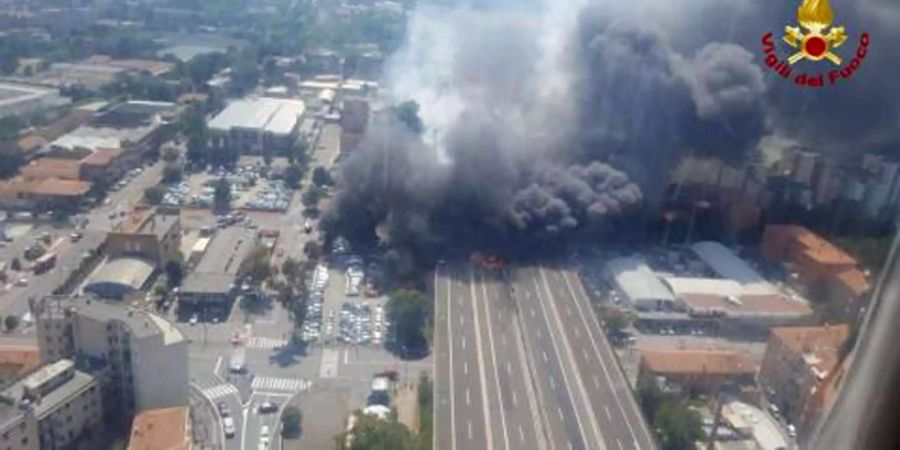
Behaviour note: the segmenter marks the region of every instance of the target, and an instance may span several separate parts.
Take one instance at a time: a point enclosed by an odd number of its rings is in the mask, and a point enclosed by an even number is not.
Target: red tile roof
[[[682,375],[697,374],[751,375],[756,373],[757,368],[745,354],[732,351],[708,350],[675,350],[671,351],[648,351],[643,354],[642,358],[644,366],[652,372],[658,374],[678,374]]]

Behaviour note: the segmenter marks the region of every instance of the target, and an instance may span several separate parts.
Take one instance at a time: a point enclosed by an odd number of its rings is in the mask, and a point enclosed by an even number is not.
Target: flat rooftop
[[[0,107],[7,106],[23,101],[37,99],[44,96],[56,94],[56,89],[46,88],[24,84],[3,82],[0,82]]]
[[[149,337],[161,334],[165,342],[177,342],[184,339],[180,332],[171,323],[166,326],[160,326],[161,322],[166,323],[165,319],[148,312],[127,307],[118,302],[106,302],[92,297],[76,297],[54,296],[43,299],[46,308],[45,315],[56,317],[64,315],[67,308],[74,308],[78,314],[100,322],[118,321],[124,323],[136,337]]]
[[[233,128],[248,129],[280,135],[288,135],[296,129],[305,111],[305,103],[301,100],[262,97],[260,98],[246,98],[231,103],[221,112],[209,122],[209,128],[221,131],[228,131]]]

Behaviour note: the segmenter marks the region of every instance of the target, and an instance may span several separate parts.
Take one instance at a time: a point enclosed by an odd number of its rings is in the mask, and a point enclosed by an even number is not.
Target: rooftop
[[[190,448],[190,440],[189,429],[190,423],[189,411],[187,407],[173,407],[171,408],[153,409],[142,412],[135,417],[132,426],[131,435],[128,446],[128,450],[186,450]]]
[[[806,256],[820,264],[827,265],[857,265],[857,260],[844,251],[805,227],[796,225],[768,225],[765,232],[778,234],[783,239],[788,239],[800,246],[804,248],[803,252]]]
[[[42,97],[55,94],[57,90],[48,88],[25,84],[4,82],[0,82],[0,108],[24,101],[34,100]]]
[[[97,271],[93,273],[85,289],[93,287],[91,286],[112,284],[125,286],[133,290],[139,290],[146,282],[154,271],[155,267],[153,263],[140,258],[130,257],[123,257],[105,261]]]
[[[47,391],[42,394],[40,400],[33,403],[34,415],[40,420],[54,410],[92,386],[98,384],[97,380],[92,376],[74,369],[71,378]],[[49,376],[55,376],[65,370],[71,369],[73,361],[61,360],[53,365],[46,366],[36,373],[17,382],[2,392],[2,396],[9,400],[16,402],[20,401],[24,396],[29,384],[32,385]]]
[[[260,98],[246,98],[231,103],[213,119],[209,123],[209,128],[221,131],[228,131],[234,128],[252,129],[274,134],[286,135],[294,131],[305,110],[305,103],[301,100],[262,97]]]
[[[626,257],[613,259],[606,263],[605,269],[615,281],[616,285],[631,301],[650,300],[675,301],[671,291],[661,282],[659,278],[650,268],[643,259],[635,257]]]
[[[849,269],[842,271],[836,275],[836,281],[842,285],[855,296],[860,296],[866,293],[869,288],[869,284],[864,273],[857,269]]]
[[[80,165],[79,161],[75,159],[55,158],[41,158],[32,161],[20,170],[21,175],[27,179],[35,179],[54,178],[75,180],[79,179],[80,173]]]
[[[86,194],[90,189],[92,183],[78,180],[65,180],[54,178],[50,178],[38,180],[26,180],[20,177],[9,180],[0,181],[0,193],[8,195],[19,194],[24,194],[65,197],[77,197]]]
[[[697,374],[736,375],[752,375],[756,373],[757,369],[746,354],[733,351],[705,350],[674,350],[670,351],[645,351],[642,356],[642,363],[652,372],[658,374],[676,374],[680,375]]]
[[[165,236],[179,220],[179,216],[175,214],[162,214],[152,209],[140,209],[136,208],[130,212],[128,216],[118,224],[115,231],[120,233],[137,234],[152,234],[158,236]]]
[[[40,365],[40,353],[37,345],[0,345],[0,372],[4,372],[16,374],[21,374],[29,372]]]
[[[81,160],[81,163],[85,165],[96,166],[101,167],[106,166],[113,160],[122,154],[122,150],[117,148],[97,148],[96,150],[86,157]]]
[[[760,294],[773,294],[778,291],[753,268],[728,248],[718,242],[708,241],[703,241],[692,244],[691,249],[711,270],[723,278],[734,280],[742,285],[745,293]]]
[[[115,321],[123,323],[136,338],[147,337],[158,335],[162,335],[164,342],[171,342],[176,343],[184,340],[183,336],[173,325],[157,315],[145,311],[123,306],[121,303],[113,303],[86,296],[81,297],[51,296],[43,299],[43,303],[46,310],[43,315],[57,317],[64,315],[67,308],[76,311],[78,315],[86,317],[99,322],[108,322]],[[161,327],[161,323],[169,325]]]
[[[233,275],[237,275],[241,265],[250,252],[260,244],[255,231],[237,227],[232,227],[221,230],[217,233],[208,247],[207,251],[195,269],[195,272],[204,273],[227,273]]]
[[[789,317],[798,318],[808,316],[813,312],[807,304],[780,294],[756,295],[743,294],[738,296],[712,293],[686,293],[678,296],[693,314],[703,314],[720,313],[730,317]]]
[[[796,355],[801,355],[809,368],[821,379],[831,372],[838,364],[838,353],[840,348],[849,336],[849,326],[844,324],[833,325],[806,327],[776,327],[771,329],[772,336],[776,339],[792,353]]]

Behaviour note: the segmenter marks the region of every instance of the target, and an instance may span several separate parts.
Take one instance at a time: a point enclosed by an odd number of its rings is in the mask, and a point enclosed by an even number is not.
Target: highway
[[[600,328],[578,278],[573,272],[538,266],[499,270],[487,270],[468,265],[449,265],[436,268],[434,289],[436,305],[435,340],[435,448],[455,450],[481,449],[602,450],[651,449],[655,447],[628,385]]]
[[[653,448],[654,444],[628,384],[602,331],[581,283],[575,272],[544,267],[532,267],[516,271],[521,284],[531,284],[544,293],[540,298],[546,305],[543,309],[556,319],[561,337],[566,344],[577,369],[578,387],[584,399],[589,400],[589,408],[594,414],[605,449],[640,449]]]

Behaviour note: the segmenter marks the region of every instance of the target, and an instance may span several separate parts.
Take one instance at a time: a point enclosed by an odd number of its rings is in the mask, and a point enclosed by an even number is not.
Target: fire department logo
[[[837,66],[841,66],[841,58],[831,51],[846,42],[847,37],[843,26],[832,26],[834,15],[828,0],[804,0],[797,12],[797,21],[801,27],[786,25],[783,40],[798,51],[788,58],[789,65],[804,59],[815,61],[826,59]]]
[[[861,33],[856,51],[846,64],[836,50],[848,40],[844,25],[834,26],[834,13],[828,0],[803,0],[797,11],[797,25],[787,25],[782,39],[788,51],[784,60],[779,58],[778,51],[773,33],[765,33],[762,38],[764,62],[770,69],[785,79],[792,79],[798,85],[815,88],[836,84],[842,80],[848,80],[860,67],[867,54],[871,36],[867,33]],[[826,73],[792,73],[796,64],[803,60],[815,62],[826,60],[834,66]]]

